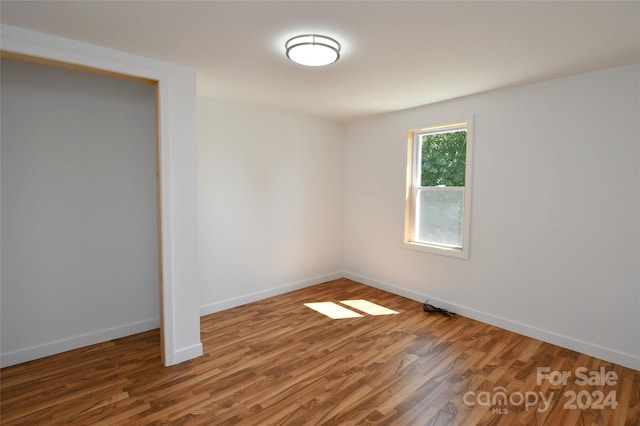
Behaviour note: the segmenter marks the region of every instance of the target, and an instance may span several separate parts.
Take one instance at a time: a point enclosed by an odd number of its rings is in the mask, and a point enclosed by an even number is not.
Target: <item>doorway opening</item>
[[[11,259],[3,260],[3,283],[15,281],[14,288],[2,288],[5,304],[16,300],[29,301],[15,305],[15,312],[28,311],[24,319],[16,318],[24,331],[30,322],[37,322],[42,341],[53,335],[53,345],[41,345],[40,352],[56,347],[66,350],[64,344],[92,343],[90,333],[83,333],[83,323],[73,334],[81,338],[55,338],[56,330],[65,325],[94,321],[95,336],[107,336],[105,340],[126,335],[108,335],[148,327],[148,320],[120,327],[111,325],[108,316],[128,319],[125,306],[112,306],[100,310],[100,302],[107,304],[110,297],[120,291],[124,304],[136,304],[134,294],[142,301],[146,294],[135,287],[136,277],[154,267],[154,278],[144,277],[155,282],[157,301],[154,308],[159,320],[162,360],[165,364],[162,278],[162,204],[158,94],[158,81],[84,66],[1,51],[2,59],[17,62],[22,74],[31,73],[37,76],[39,71],[24,66],[48,67],[61,78],[55,85],[76,84],[89,85],[95,77],[117,77],[135,91],[141,89],[151,101],[139,106],[134,100],[109,116],[111,128],[100,123],[106,107],[119,99],[108,89],[91,111],[84,111],[84,95],[74,95],[60,103],[45,97],[35,104],[48,102],[54,118],[30,117],[33,107],[26,108],[30,90],[39,83],[17,88],[20,104],[4,124],[19,121],[29,136],[10,146],[11,126],[3,126],[3,258],[7,247],[15,247],[15,242],[30,236],[17,250],[7,250]],[[121,136],[136,138],[140,129],[117,129],[112,136],[105,136],[120,118],[140,111],[146,118],[144,136],[153,146],[128,146]],[[60,325],[39,316],[34,304],[56,307],[60,315]],[[117,190],[125,190],[124,198],[108,198]],[[94,288],[82,288],[82,280],[98,283]],[[120,242],[114,230],[133,238]],[[24,284],[38,280],[44,291]],[[125,264],[117,264],[116,259],[128,259],[134,256],[141,256]],[[132,278],[129,284],[118,281],[126,272]],[[146,171],[140,171],[142,164],[132,164],[136,159],[143,159]],[[66,126],[59,117],[68,116],[72,124]],[[137,234],[143,235],[144,243],[137,246]],[[10,99],[6,89],[3,94],[3,105]],[[147,266],[144,272],[136,269],[141,262]],[[39,265],[33,263],[34,258],[47,259]],[[76,135],[79,130],[86,132],[80,141]],[[48,288],[56,282],[63,284],[57,289]],[[21,227],[23,232],[12,235],[11,231]],[[73,104],[81,108],[74,110],[64,108]],[[12,160],[20,158],[28,162],[18,164]],[[28,278],[20,282],[19,274],[27,274]],[[3,307],[3,317],[12,311]],[[91,262],[104,261],[98,268]],[[120,154],[113,154],[119,142]],[[144,197],[144,211],[138,201]],[[129,219],[138,214],[137,223]],[[86,136],[87,132],[94,132],[95,137]],[[146,215],[146,225],[139,217]],[[141,187],[146,189],[142,192],[134,192]],[[37,238],[47,242],[39,245]],[[22,140],[37,141],[25,144]],[[59,141],[56,147],[50,142]]]

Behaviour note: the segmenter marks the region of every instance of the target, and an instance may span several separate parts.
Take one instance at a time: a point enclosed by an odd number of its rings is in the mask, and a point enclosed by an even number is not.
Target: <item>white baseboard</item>
[[[640,357],[635,355],[618,351],[546,330],[474,309],[399,287],[366,276],[344,271],[343,276],[352,280],[420,302],[430,299],[433,304],[472,319],[476,320],[546,342],[592,356],[636,370],[640,370]]]
[[[336,272],[314,277],[261,291],[205,305],[200,307],[200,315],[203,316],[249,303],[303,288],[340,278],[345,275],[341,272]]]
[[[108,329],[101,330],[60,340],[49,342],[39,345],[3,354],[0,355],[0,368],[2,368],[70,350],[127,336],[146,331],[159,328],[160,326],[160,319],[154,319],[142,321]]]
[[[165,364],[167,367],[173,365],[201,356],[203,353],[203,347],[202,342],[194,345],[184,348],[178,350],[173,353],[173,357],[169,360],[165,360]]]
[[[640,357],[611,349],[577,339],[477,310],[406,289],[366,276],[344,271],[319,276],[207,305],[200,307],[201,316],[227,309],[343,277],[420,302],[430,299],[439,306],[470,318],[530,337],[570,349],[640,371]],[[158,328],[160,324],[159,319],[153,319],[51,342],[12,352],[0,354],[0,368],[6,367],[74,349]],[[202,343],[177,350],[166,364],[173,365],[200,356],[203,352]]]

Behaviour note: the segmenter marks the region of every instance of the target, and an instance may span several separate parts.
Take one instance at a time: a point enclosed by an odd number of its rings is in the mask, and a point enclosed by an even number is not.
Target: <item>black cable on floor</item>
[[[438,313],[448,317],[455,315],[456,314],[445,309],[436,307],[428,303],[430,300],[429,298],[423,305],[423,309],[425,312],[432,313]]]

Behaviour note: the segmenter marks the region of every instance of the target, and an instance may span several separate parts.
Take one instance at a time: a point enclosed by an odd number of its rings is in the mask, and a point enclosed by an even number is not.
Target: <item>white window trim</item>
[[[405,202],[405,224],[403,248],[429,253],[464,259],[469,259],[470,243],[472,169],[473,125],[473,115],[464,119],[442,121],[424,128],[415,129],[408,131],[407,152],[407,168]],[[430,131],[455,129],[456,128],[465,128],[467,132],[467,139],[465,169],[465,177],[463,217],[462,248],[413,241],[412,238],[415,227],[416,214],[414,214],[415,196],[422,187],[413,184],[417,181],[418,171],[415,162],[420,155],[419,146],[414,137],[418,134]]]

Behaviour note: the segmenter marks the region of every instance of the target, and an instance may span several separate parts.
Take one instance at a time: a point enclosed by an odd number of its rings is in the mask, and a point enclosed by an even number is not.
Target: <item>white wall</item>
[[[86,43],[3,25],[1,29],[3,50],[11,52],[83,66],[157,81],[159,129],[162,230],[162,304],[161,315],[163,324],[164,356],[164,365],[170,365],[202,355],[199,324],[199,294],[197,242],[197,165],[196,126],[196,70],[181,66],[134,55]],[[6,365],[7,357],[1,356],[2,365]],[[64,347],[69,348],[68,342],[62,342]],[[22,362],[13,358],[10,362]]]
[[[3,58],[1,79],[2,219],[1,330],[0,334],[3,357],[21,359],[29,353],[39,355],[66,347],[61,343],[74,340],[81,345],[90,334],[105,340],[159,327],[159,299],[156,190],[156,131],[155,86],[146,83],[11,59]]]
[[[341,276],[342,260],[342,124],[207,98],[200,98],[198,105],[199,234],[199,251],[201,271],[201,307],[205,314]]]
[[[635,368],[640,369],[640,128],[640,66],[634,65],[464,98],[350,123],[345,128],[345,186],[344,261],[347,276],[422,301],[429,298],[458,312],[512,330]],[[470,260],[457,259],[402,249],[407,131],[441,119],[456,119],[474,114],[475,124]]]

